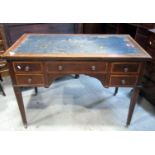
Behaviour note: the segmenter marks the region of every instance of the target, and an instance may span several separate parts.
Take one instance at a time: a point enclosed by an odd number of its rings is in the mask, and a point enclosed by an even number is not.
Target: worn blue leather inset
[[[29,35],[27,39],[18,47],[12,52],[21,53],[40,53],[38,54],[45,53],[84,53],[91,54],[95,53],[106,54],[136,54],[140,52],[140,50],[133,45],[126,36],[116,36],[112,35],[112,36],[92,35],[81,35],[77,36],[63,35]]]

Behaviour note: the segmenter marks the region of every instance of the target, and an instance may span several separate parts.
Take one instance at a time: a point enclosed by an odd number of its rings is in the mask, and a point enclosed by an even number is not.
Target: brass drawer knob
[[[121,80],[121,84],[123,84],[123,85],[127,82],[124,80],[125,79]]]
[[[124,72],[128,72],[128,68],[126,66],[124,69]]]
[[[28,67],[27,65],[25,68],[25,71],[29,71],[30,69],[29,65]]]
[[[91,70],[94,71],[96,70],[96,66],[91,66]]]
[[[63,66],[59,65],[61,66],[58,66],[58,70],[60,71],[63,70]]]
[[[17,69],[20,70],[21,70],[21,66],[19,65],[17,65]]]
[[[31,84],[32,83],[32,79],[30,78],[28,78],[28,83]]]

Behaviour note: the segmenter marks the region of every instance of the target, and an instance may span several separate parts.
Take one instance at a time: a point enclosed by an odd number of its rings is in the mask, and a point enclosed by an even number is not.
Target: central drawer
[[[55,72],[68,73],[86,73],[95,72],[93,73],[100,72],[105,73],[107,70],[107,63],[105,62],[47,62],[46,65],[48,74],[49,73]]]

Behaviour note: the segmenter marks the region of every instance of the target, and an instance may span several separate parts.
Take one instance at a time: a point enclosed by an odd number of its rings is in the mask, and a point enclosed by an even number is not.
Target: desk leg
[[[118,87],[116,87],[115,90],[114,94],[113,94],[115,97],[118,92]]]
[[[27,128],[27,122],[26,117],[25,110],[23,102],[23,99],[20,87],[13,87],[15,95],[16,95],[16,97],[18,105],[21,115],[23,123],[25,128]]]
[[[38,93],[38,88],[36,87],[34,87],[35,93],[36,96]]]
[[[7,96],[6,95],[0,82],[0,89],[2,92],[3,96]]]
[[[78,79],[79,78],[79,74],[75,74],[75,78]]]
[[[133,92],[130,103],[128,115],[126,126],[127,124],[127,126],[130,125],[131,120],[132,116],[136,103],[139,93],[140,88],[139,87],[135,87],[133,90]]]
[[[3,81],[1,73],[0,74],[0,80]]]

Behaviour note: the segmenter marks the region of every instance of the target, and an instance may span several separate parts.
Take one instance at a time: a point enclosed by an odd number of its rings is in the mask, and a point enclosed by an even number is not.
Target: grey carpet
[[[7,95],[5,98],[2,95],[0,91],[0,130],[107,130],[113,131],[118,130],[137,130],[135,131],[144,130],[155,130],[155,108],[143,98],[139,97],[137,106],[136,105],[131,124],[128,128],[125,127],[127,116],[131,93],[131,88],[120,88],[118,92],[117,96],[113,96],[114,88],[104,88],[98,80],[94,78],[84,75],[80,75],[80,79],[75,79],[71,76],[62,77],[53,82],[53,84],[48,88],[39,88],[39,92],[37,96],[34,96],[34,89],[23,90],[23,96],[27,117],[29,127],[25,129],[22,124],[20,115],[9,77],[4,78],[3,86]]]

